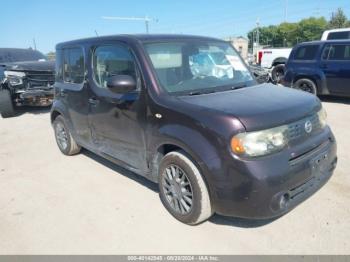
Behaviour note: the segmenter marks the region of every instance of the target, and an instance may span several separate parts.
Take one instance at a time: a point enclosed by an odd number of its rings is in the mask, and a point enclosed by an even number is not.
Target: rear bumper
[[[221,178],[214,181],[215,187],[212,197],[213,207],[216,212],[223,215],[254,219],[264,219],[277,217],[291,210],[314,193],[324,185],[331,176],[336,166],[337,161],[336,150],[336,143],[334,137],[329,130],[327,138],[323,133],[324,142],[312,150],[294,159],[289,158],[289,153],[283,152],[263,159],[246,161],[242,160],[232,160],[225,169],[226,174],[221,173]]]

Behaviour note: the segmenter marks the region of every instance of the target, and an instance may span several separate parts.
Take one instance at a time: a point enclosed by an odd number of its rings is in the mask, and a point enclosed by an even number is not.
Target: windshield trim
[[[174,96],[185,96],[192,95],[192,93],[194,93],[198,92],[198,95],[203,95],[213,93],[218,93],[223,92],[236,90],[241,88],[245,88],[253,86],[256,82],[253,80],[249,81],[246,81],[238,82],[232,85],[221,85],[213,87],[211,87],[195,90],[191,90],[172,92],[168,92],[169,95]]]

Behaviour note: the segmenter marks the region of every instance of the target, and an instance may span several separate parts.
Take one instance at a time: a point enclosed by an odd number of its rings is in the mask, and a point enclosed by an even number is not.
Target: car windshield
[[[43,54],[36,50],[28,49],[20,49],[4,48],[0,48],[0,63],[18,62],[27,61],[33,61],[46,60],[46,58]]]
[[[178,41],[155,43],[145,43],[145,48],[151,60],[156,72],[159,82],[168,93],[173,94],[198,94],[222,91],[253,85],[254,81],[250,73],[236,51],[228,43],[219,41],[215,42],[189,40],[187,41]]]

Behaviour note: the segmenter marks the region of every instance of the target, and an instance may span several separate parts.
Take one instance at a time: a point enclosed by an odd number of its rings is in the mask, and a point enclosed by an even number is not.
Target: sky
[[[58,0],[29,0],[5,1],[1,0],[0,29],[0,47],[11,47],[26,48],[34,46],[33,39],[35,39],[37,49],[45,53],[55,50],[55,45],[60,42],[76,39],[99,35],[107,35],[131,33],[145,33],[145,23],[140,21],[104,20],[102,16],[137,17],[143,17],[147,16],[156,19],[150,22],[150,33],[174,33],[212,36],[221,38],[231,36],[246,36],[247,32],[255,27],[258,19],[261,26],[280,23],[284,21],[293,22],[309,16],[323,16],[328,20],[333,10],[334,12],[340,6],[350,19],[350,0],[237,0],[195,0],[122,0]]]

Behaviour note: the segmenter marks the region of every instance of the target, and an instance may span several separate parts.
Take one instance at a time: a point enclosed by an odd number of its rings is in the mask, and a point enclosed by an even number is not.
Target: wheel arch
[[[298,74],[300,75],[296,75],[293,80],[293,86],[294,84],[294,83],[301,79],[306,79],[311,80],[315,84],[318,91],[320,91],[319,88],[319,84],[317,80],[318,79],[313,76],[308,75],[304,74]]]
[[[201,161],[190,149],[185,146],[180,145],[175,142],[166,142],[162,144],[160,144],[157,148],[156,152],[154,155],[152,163],[151,175],[154,182],[158,182],[158,177],[159,165],[163,157],[168,153],[176,151],[179,152],[183,153],[185,156],[189,158],[198,169],[208,190],[210,199],[214,198],[213,197],[213,190],[210,183],[205,171],[203,170],[203,166],[200,161]]]
[[[62,115],[62,114],[59,110],[55,109],[54,108],[51,112],[50,116],[51,122],[52,124],[58,116]]]
[[[275,66],[281,64],[286,64],[286,63],[288,59],[285,57],[277,57],[277,58],[273,60],[272,65],[273,66]]]

